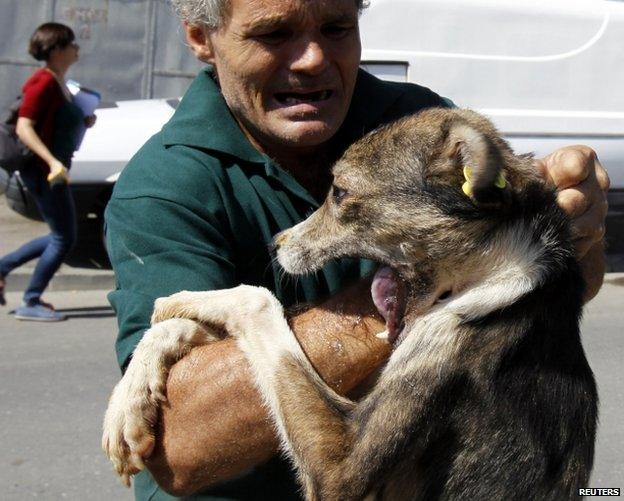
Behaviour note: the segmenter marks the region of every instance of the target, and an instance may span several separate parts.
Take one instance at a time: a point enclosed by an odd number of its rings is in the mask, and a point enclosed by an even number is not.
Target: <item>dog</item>
[[[283,450],[292,461],[307,500],[361,499],[422,500],[438,499],[555,500],[576,498],[579,488],[587,485],[593,462],[598,400],[595,382],[582,347],[579,330],[584,285],[571,242],[568,220],[556,203],[554,190],[537,175],[530,156],[516,156],[488,119],[470,110],[433,108],[379,128],[350,146],[333,167],[334,183],[323,205],[308,219],[274,237],[277,259],[287,272],[299,274],[315,271],[331,259],[347,256],[372,259],[381,264],[370,286],[373,300],[387,324],[384,334],[394,349],[369,393],[357,403],[337,394],[317,375],[289,328],[281,304],[267,289],[245,285],[224,291],[182,292],[156,301],[151,328],[138,345],[126,373],[114,390],[104,421],[103,447],[126,482],[140,468],[153,446],[152,428],[160,402],[165,401],[167,369],[192,347],[222,338],[223,332],[235,337],[253,369],[256,385],[272,417]]]

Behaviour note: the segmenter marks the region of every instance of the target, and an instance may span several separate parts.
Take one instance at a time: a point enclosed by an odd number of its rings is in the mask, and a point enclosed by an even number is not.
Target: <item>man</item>
[[[291,326],[316,369],[337,391],[350,392],[377,368],[388,354],[388,346],[372,335],[384,328],[373,308],[365,278],[344,290],[344,286],[372,270],[371,263],[348,260],[330,264],[321,273],[294,281],[282,276],[270,258],[268,248],[273,234],[298,222],[314,210],[330,186],[329,165],[354,140],[380,124],[429,106],[445,106],[447,102],[427,89],[412,85],[384,83],[358,70],[360,51],[358,16],[361,3],[355,0],[236,0],[207,2],[200,0],[179,0],[175,2],[184,21],[188,43],[198,58],[215,68],[201,72],[189,89],[171,121],[141,149],[120,177],[107,210],[107,241],[118,284],[110,299],[118,315],[120,328],[117,349],[120,365],[125,369],[132,351],[148,325],[154,299],[177,291],[220,289],[245,283],[269,287],[286,306],[315,301],[341,290],[325,303],[292,317]],[[245,359],[230,339],[192,351],[173,368],[167,386],[168,404],[162,408],[157,445],[147,465],[159,484],[174,494],[184,495],[205,489],[193,499],[297,499],[296,488],[285,463],[273,457],[278,445],[252,382]],[[590,149],[579,147],[557,151],[535,165],[560,188],[561,205],[575,218],[579,256],[589,283],[588,298],[597,293],[605,269],[601,244],[608,178]],[[134,479],[137,499],[170,499],[144,471]]]

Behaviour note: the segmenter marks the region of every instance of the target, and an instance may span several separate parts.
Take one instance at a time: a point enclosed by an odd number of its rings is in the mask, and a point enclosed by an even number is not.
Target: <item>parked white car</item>
[[[452,99],[458,106],[471,108],[490,116],[517,152],[533,152],[540,157],[564,145],[587,144],[596,150],[612,181],[607,229],[611,251],[616,254],[624,250],[624,91],[624,0],[410,0],[372,0],[362,16],[363,67],[380,78],[418,83]],[[87,135],[80,151],[76,154],[72,174],[82,219],[90,224],[99,241],[102,211],[117,176],[133,153],[170,118],[179,100],[125,101],[97,111],[98,123]],[[99,264],[106,264],[101,255],[95,261]]]

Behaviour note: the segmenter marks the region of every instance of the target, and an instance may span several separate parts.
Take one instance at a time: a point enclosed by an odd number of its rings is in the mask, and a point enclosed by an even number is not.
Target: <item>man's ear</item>
[[[200,25],[192,25],[188,23],[184,23],[184,28],[187,42],[196,57],[205,63],[214,64],[214,52],[211,39],[210,40],[208,28]]]

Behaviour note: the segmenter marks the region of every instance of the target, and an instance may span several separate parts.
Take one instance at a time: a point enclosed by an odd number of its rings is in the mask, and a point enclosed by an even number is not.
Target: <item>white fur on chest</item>
[[[519,225],[502,233],[494,241],[487,252],[483,254],[482,262],[487,263],[483,268],[483,278],[467,287],[447,300],[437,303],[425,314],[416,318],[400,336],[400,343],[392,355],[383,372],[399,378],[415,364],[441,364],[453,356],[458,347],[458,327],[461,322],[482,317],[494,311],[510,305],[539,285],[544,273],[540,260],[548,243],[548,236],[543,236],[540,243],[532,242],[527,229]]]

